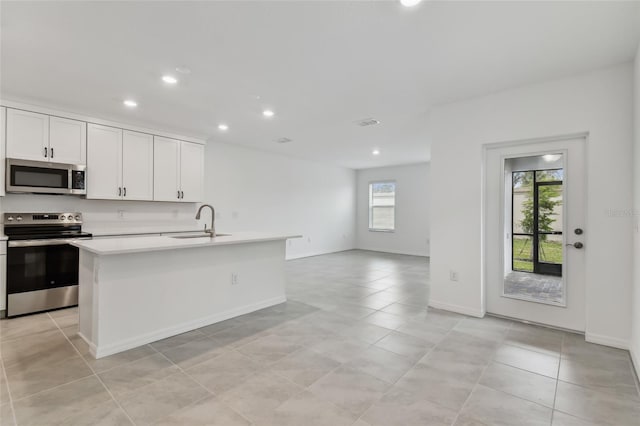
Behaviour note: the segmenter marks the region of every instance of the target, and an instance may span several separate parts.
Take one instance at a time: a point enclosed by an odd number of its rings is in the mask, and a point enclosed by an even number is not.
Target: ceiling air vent
[[[370,126],[379,124],[380,122],[379,120],[371,118],[366,118],[368,119],[364,119],[357,122],[358,125],[362,127]]]
[[[292,142],[292,139],[285,137],[281,137],[283,138],[276,139],[276,142],[282,144]]]

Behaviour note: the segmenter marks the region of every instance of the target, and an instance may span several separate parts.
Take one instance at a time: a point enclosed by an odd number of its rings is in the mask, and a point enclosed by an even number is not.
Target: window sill
[[[369,228],[369,232],[373,232],[388,233],[394,233],[395,231],[395,230],[377,229],[373,229]]]

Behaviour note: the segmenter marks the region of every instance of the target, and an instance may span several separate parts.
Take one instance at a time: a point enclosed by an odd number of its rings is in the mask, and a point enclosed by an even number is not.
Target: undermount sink
[[[207,233],[201,233],[203,234],[185,235],[175,236],[171,236],[171,238],[180,239],[184,239],[205,238],[211,238],[211,235]],[[216,233],[215,237],[227,236],[231,236],[231,234],[228,234]]]

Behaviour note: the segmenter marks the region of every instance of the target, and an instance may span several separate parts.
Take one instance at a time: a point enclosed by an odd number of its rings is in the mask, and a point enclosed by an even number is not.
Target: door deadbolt
[[[576,235],[580,235],[583,234],[584,231],[580,228],[576,228],[574,231],[574,232]]]

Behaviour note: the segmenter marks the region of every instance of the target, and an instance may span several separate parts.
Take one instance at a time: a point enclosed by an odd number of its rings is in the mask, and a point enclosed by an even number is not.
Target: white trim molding
[[[477,309],[469,307],[442,302],[431,300],[429,302],[429,307],[448,311],[462,314],[479,318],[483,318],[486,313],[484,310]]]
[[[593,343],[616,348],[620,349],[629,350],[630,348],[630,343],[628,339],[623,339],[602,335],[587,332],[585,334],[585,340],[590,343]]]

